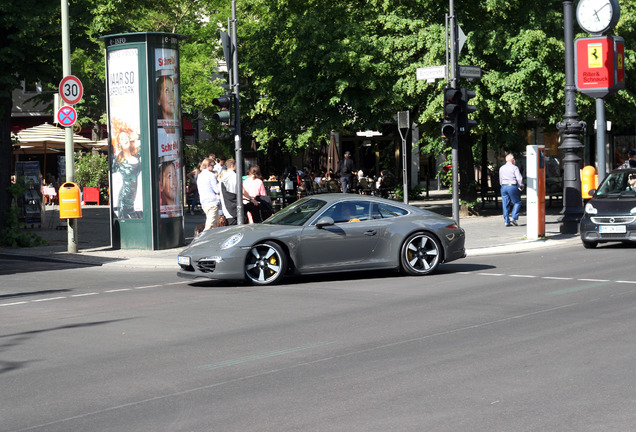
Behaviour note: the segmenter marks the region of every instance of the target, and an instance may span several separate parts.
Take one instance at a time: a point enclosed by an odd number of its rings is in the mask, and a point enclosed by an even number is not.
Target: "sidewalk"
[[[82,211],[83,217],[78,220],[78,254],[68,253],[68,234],[65,221],[59,220],[59,206],[46,206],[45,216],[40,227],[30,227],[25,229],[38,235],[48,242],[47,246],[14,249],[8,248],[0,248],[0,255],[22,257],[38,260],[57,260],[89,265],[112,265],[139,268],[172,268],[177,270],[176,257],[184,247],[156,251],[124,249],[116,250],[111,248],[110,235],[109,206],[83,206]],[[519,226],[505,227],[499,200],[497,209],[492,201],[481,211],[479,216],[460,217],[460,225],[466,232],[466,247],[468,256],[507,253],[518,253],[533,249],[580,243],[579,234],[560,234],[559,213],[561,209],[560,202],[546,209],[545,237],[538,240],[526,240],[527,231],[525,207],[519,219]],[[446,190],[429,192],[429,197],[410,202],[414,206],[427,209],[450,217],[452,212],[452,197]],[[191,242],[195,226],[206,221],[204,216],[200,211],[192,215],[185,213],[185,229],[186,245]]]

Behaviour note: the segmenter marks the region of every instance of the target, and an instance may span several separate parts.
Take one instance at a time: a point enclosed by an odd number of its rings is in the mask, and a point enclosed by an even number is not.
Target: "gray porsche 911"
[[[426,275],[435,271],[441,263],[465,257],[465,233],[453,220],[430,211],[373,196],[340,194],[321,194],[306,197],[291,204],[262,223],[210,229],[201,234],[178,256],[179,276],[186,278],[203,278],[227,280],[246,280],[258,286],[279,282],[286,274],[304,274],[387,269],[399,270],[408,275]]]

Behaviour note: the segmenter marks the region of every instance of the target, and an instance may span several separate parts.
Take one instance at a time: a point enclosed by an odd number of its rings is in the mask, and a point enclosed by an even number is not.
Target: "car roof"
[[[350,201],[365,201],[383,203],[409,209],[418,209],[416,207],[392,200],[370,195],[351,194],[335,193],[327,193],[323,194],[308,195],[302,199],[319,199],[325,201],[329,205],[337,202]]]

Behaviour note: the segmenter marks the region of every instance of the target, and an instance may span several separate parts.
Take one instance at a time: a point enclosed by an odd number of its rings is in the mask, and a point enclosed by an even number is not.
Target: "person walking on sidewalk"
[[[219,216],[219,195],[221,190],[217,178],[216,173],[212,171],[214,162],[211,159],[207,158],[201,162],[200,167],[201,170],[197,177],[197,186],[202,210],[206,216],[205,226],[204,230],[208,230],[217,224]]]
[[[342,193],[348,193],[352,185],[353,176],[355,173],[355,168],[353,160],[351,158],[351,154],[348,150],[344,154],[345,158],[339,161],[338,167],[338,171],[340,175],[340,179],[342,188]]]
[[[506,156],[506,164],[501,167],[499,171],[499,179],[501,187],[501,193],[503,213],[506,226],[518,225],[518,219],[522,203],[521,198],[521,191],[524,187],[523,180],[519,169],[514,163],[514,157],[511,153]],[[512,214],[510,217],[509,206],[512,202]]]

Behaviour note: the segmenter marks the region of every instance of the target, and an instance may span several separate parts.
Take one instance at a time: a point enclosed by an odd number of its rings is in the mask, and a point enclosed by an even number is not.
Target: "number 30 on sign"
[[[68,75],[62,79],[59,85],[59,93],[63,101],[69,105],[73,105],[77,103],[82,99],[83,95],[83,87],[81,81],[76,77],[72,75]]]

